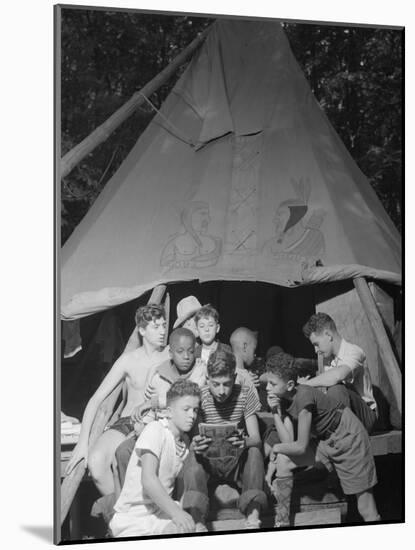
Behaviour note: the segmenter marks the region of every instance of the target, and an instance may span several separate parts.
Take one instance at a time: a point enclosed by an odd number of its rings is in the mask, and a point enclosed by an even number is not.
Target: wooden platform
[[[383,432],[376,434],[370,436],[371,445],[374,456],[381,456],[389,454],[397,454],[402,453],[402,431],[398,430],[390,430],[392,431]]]
[[[342,492],[336,474],[331,474],[322,478],[318,472],[301,472],[295,476],[291,505],[291,527],[335,525],[340,525],[345,521],[347,513],[347,500]],[[225,484],[217,488],[211,508],[211,512],[207,526],[210,531],[218,532],[237,531],[245,530],[245,519],[238,509],[237,504],[239,496],[238,492]],[[399,429],[386,432],[375,434],[370,437],[373,452],[374,456],[384,456],[390,454],[398,454],[402,452],[402,433]],[[80,538],[79,503],[76,498],[70,512],[71,533],[74,538]],[[261,527],[265,529],[272,529],[274,522],[272,506],[263,514]],[[61,479],[72,451],[71,445],[63,446],[61,452]],[[273,418],[267,413],[260,413],[269,417],[267,424]],[[83,480],[85,482],[89,477],[86,470]]]
[[[340,525],[342,522],[342,516],[341,509],[335,507],[328,509],[318,509],[311,511],[296,513],[292,519],[294,527],[325,525]],[[218,519],[208,522],[207,526],[210,531],[218,532],[219,531],[231,531],[248,530],[245,526],[245,518],[237,509],[231,510],[227,510],[222,510]],[[274,522],[273,515],[268,514],[263,517],[261,528],[268,529],[272,529]]]
[[[295,515],[294,520],[294,526],[297,527],[301,526],[324,525],[341,525],[341,510],[338,508],[332,508],[330,509],[323,509],[307,512],[300,512]]]

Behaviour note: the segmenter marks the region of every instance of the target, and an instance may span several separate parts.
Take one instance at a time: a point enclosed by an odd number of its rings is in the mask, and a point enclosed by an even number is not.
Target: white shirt
[[[153,453],[159,460],[158,476],[162,485],[168,494],[172,496],[176,478],[181,469],[188,452],[187,448],[181,457],[177,455],[175,438],[170,430],[166,418],[151,423],[146,426],[136,442],[134,450],[127,467],[125,482],[120,495],[114,507],[115,512],[129,515],[142,517],[148,514],[157,513],[157,507],[144,492],[141,480],[142,469],[141,462],[141,456],[143,451],[147,450]]]
[[[366,357],[363,351],[359,346],[350,343],[342,339],[337,356],[332,360],[330,366],[326,366],[325,371],[345,364],[353,372],[343,381],[352,384],[354,388],[364,401],[368,404],[371,409],[376,410],[376,403],[374,398],[370,374],[367,366]]]

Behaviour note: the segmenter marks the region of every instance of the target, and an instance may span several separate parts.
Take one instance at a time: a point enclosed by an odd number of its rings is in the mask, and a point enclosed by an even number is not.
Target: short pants
[[[339,425],[333,434],[326,440],[320,440],[317,449],[317,453],[320,461],[329,461],[335,469],[344,493],[347,495],[357,494],[371,489],[377,482],[376,468],[368,434],[362,423],[358,419],[349,408],[345,408],[342,414],[341,420]]]
[[[335,469],[344,493],[350,495],[357,494],[368,490],[377,484],[376,468],[368,434],[360,421],[347,406],[342,413],[340,423],[327,440],[320,440],[311,438],[305,454],[303,455],[290,457],[293,463],[299,466],[312,465],[318,462],[322,463],[330,470]],[[280,442],[276,429],[271,427],[265,432],[263,441],[271,446]]]

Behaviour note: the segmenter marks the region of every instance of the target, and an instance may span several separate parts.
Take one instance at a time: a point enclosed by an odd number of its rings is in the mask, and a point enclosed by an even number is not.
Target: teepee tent
[[[364,347],[374,384],[383,385],[400,414],[400,372],[385,330],[393,331],[394,318],[391,298],[372,282],[401,284],[401,239],[375,193],[337,135],[314,96],[291,51],[286,37],[279,22],[230,20],[223,19],[213,24],[205,41],[134,148],[64,246],[61,255],[61,316],[64,321],[75,320],[133,300],[150,290],[185,281],[246,281],[269,283],[287,288],[312,286],[316,309],[331,314],[344,337]],[[62,519],[64,518],[83,473],[78,470],[63,489]],[[111,395],[111,408],[117,397]],[[370,290],[365,279],[372,281]]]
[[[308,84],[291,51],[280,23],[220,20],[213,25],[204,44],[170,94],[161,109],[63,248],[62,253],[61,303],[63,319],[75,319],[133,299],[161,283],[197,279],[262,281],[291,286],[363,276],[400,283],[400,237],[367,180],[353,161],[311,92]]]

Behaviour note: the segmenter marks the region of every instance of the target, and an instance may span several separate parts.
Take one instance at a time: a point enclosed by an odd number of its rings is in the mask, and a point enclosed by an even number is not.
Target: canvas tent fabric
[[[311,92],[307,81],[293,55],[281,24],[268,21],[233,21],[224,19],[214,23],[203,46],[195,56],[161,108],[162,116],[156,115],[121,166],[62,249],[61,262],[61,289],[62,319],[76,319],[133,299],[161,283],[192,280],[237,280],[269,282],[288,287],[343,279],[361,275],[399,284],[401,271],[401,244],[399,235],[372,188],[351,157]]]

